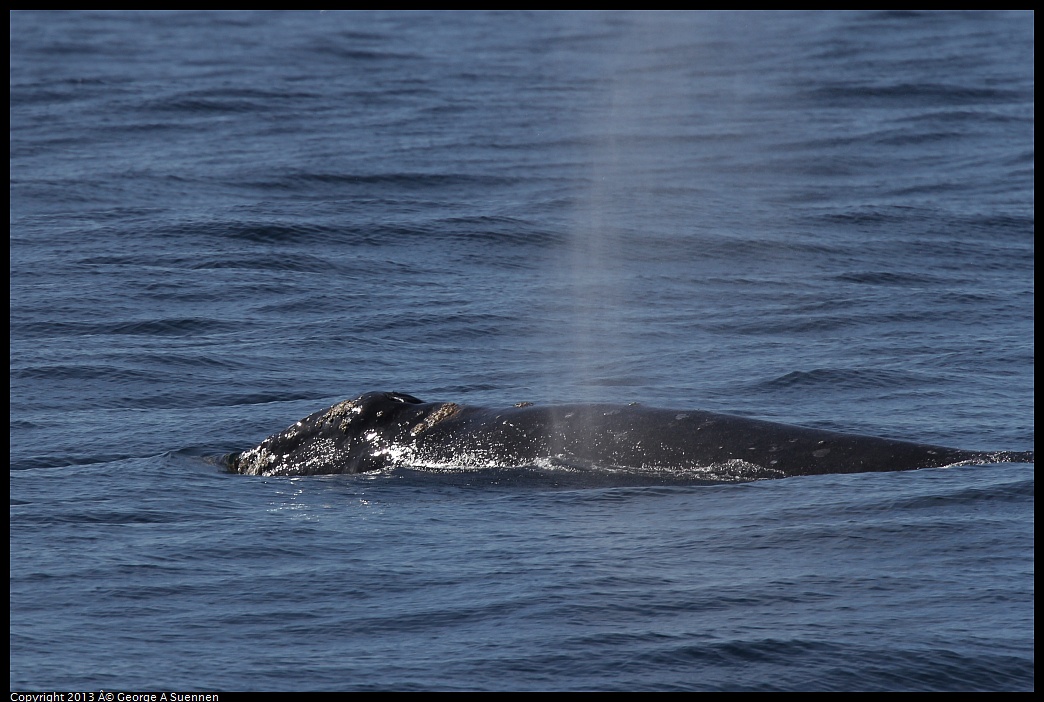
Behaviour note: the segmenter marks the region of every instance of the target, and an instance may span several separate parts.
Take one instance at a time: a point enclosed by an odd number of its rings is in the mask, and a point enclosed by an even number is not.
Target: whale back
[[[564,466],[699,474],[708,479],[751,479],[834,473],[898,471],[967,463],[1033,461],[1033,452],[981,452],[804,427],[705,411],[656,409],[637,405],[585,404],[538,406],[527,403],[500,409],[461,406],[454,403],[426,402],[405,393],[370,392],[315,413],[263,441],[258,447],[227,458],[230,471],[258,475],[297,475],[370,472],[392,466],[448,469],[526,466],[545,461]]]

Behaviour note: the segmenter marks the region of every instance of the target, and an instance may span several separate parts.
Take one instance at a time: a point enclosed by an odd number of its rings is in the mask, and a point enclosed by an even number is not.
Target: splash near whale
[[[666,410],[633,405],[585,404],[542,406],[524,403],[501,409],[462,406],[449,402],[427,402],[403,393],[370,392],[308,416],[254,448],[226,458],[231,472],[266,476],[359,473],[395,467],[466,468],[525,466],[543,461],[568,467],[692,473],[709,479],[740,480],[822,474],[897,471],[962,464],[1033,461],[1033,451],[971,451],[898,440],[814,429],[697,410]]]

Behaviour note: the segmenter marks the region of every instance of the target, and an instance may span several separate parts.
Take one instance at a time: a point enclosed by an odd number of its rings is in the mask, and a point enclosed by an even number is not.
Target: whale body
[[[306,475],[368,472],[392,467],[467,468],[525,466],[544,461],[560,466],[648,471],[691,472],[711,479],[738,480],[835,473],[897,471],[962,464],[1033,461],[1033,451],[972,451],[898,440],[815,429],[698,410],[666,410],[634,405],[584,404],[537,406],[527,403],[499,409],[463,406],[449,402],[426,402],[405,393],[370,392],[315,413],[263,441],[258,447],[226,457],[231,472],[255,475]]]

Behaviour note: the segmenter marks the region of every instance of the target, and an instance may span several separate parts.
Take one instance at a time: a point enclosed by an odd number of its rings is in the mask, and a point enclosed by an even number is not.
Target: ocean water
[[[12,690],[741,690],[1031,690],[1034,686],[1034,465],[1009,464],[704,485],[676,477],[527,467],[435,472],[406,468],[354,476],[260,478],[226,474],[217,457],[250,447],[307,414],[370,389],[471,404],[602,401],[724,411],[768,420],[975,449],[1033,449],[1034,21],[1033,13],[289,13],[19,12],[10,14],[10,669]]]

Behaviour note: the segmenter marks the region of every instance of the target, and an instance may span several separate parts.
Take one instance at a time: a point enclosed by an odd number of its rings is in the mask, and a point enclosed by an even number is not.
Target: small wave
[[[502,175],[443,172],[434,173],[416,172],[355,173],[347,172],[308,171],[287,171],[274,180],[256,181],[248,184],[259,187],[293,191],[306,190],[312,193],[317,186],[338,186],[338,192],[343,192],[343,186],[377,186],[384,188],[389,186],[411,190],[421,190],[458,187],[479,188],[514,184],[519,179]],[[381,190],[382,196],[386,192]]]
[[[873,105],[921,105],[927,102],[933,105],[956,105],[979,104],[993,105],[1024,101],[1026,96],[1020,91],[997,88],[982,88],[956,84],[934,83],[901,83],[885,85],[850,84],[825,85],[808,92],[809,97],[815,101],[838,107],[856,104],[865,107]]]
[[[989,501],[1011,502],[1022,503],[1028,499],[1033,500],[1035,489],[1035,481],[1031,478],[1026,480],[1017,481],[1000,485],[990,485],[983,487],[966,487],[947,494],[923,495],[890,502],[888,506],[890,510],[898,508],[934,508],[949,505],[963,505]]]
[[[819,387],[828,387],[834,390],[845,389],[905,387],[923,384],[925,380],[915,373],[894,371],[862,369],[830,369],[825,368],[808,371],[793,371],[773,379],[760,383],[756,387],[766,389],[805,389]]]
[[[871,285],[922,285],[925,281],[925,277],[921,275],[906,274],[889,271],[855,271],[834,276],[836,280]]]

